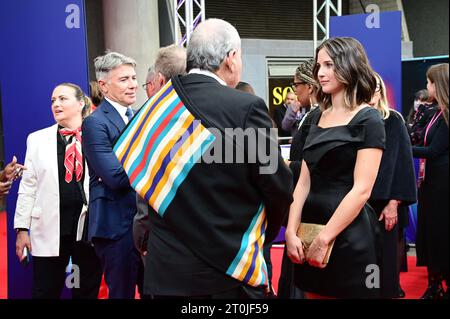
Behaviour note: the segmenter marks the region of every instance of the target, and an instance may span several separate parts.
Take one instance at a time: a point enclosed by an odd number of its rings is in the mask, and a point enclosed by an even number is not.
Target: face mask
[[[416,112],[418,108],[420,104],[421,104],[419,100],[415,100],[414,103],[414,109]]]

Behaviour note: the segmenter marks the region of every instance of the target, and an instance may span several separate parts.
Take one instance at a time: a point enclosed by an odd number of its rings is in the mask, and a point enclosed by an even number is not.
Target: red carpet
[[[426,267],[416,267],[416,257],[410,256],[408,258],[408,272],[401,273],[400,278],[400,282],[403,289],[406,295],[406,299],[419,299],[425,291],[428,284],[427,273]]]
[[[408,256],[408,272],[401,273],[400,278],[401,286],[405,292],[406,296],[405,299],[419,299],[425,290],[427,286],[427,276],[426,267],[416,267],[416,257],[412,256]],[[276,293],[278,286],[278,281],[280,276],[281,264],[284,246],[272,247],[271,253],[271,257],[273,268],[272,267],[273,273],[272,277],[273,287]]]
[[[426,267],[415,267],[416,258],[412,256],[408,256],[408,272],[404,273],[401,273],[401,285],[406,294],[406,299],[418,299],[426,289],[427,282]],[[7,244],[6,237],[7,239],[6,224],[6,213],[0,211],[0,299],[3,299],[7,298]],[[277,246],[272,248],[272,256],[271,256],[273,267],[273,284],[275,292],[277,291],[281,265],[283,246]],[[107,297],[107,289],[104,281],[100,290],[99,298],[103,299]]]

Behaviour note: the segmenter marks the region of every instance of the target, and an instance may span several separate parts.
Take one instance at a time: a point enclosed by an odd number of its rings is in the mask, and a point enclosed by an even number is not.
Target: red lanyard
[[[427,142],[427,138],[429,131],[431,128],[443,113],[442,109],[439,113],[434,115],[432,119],[428,125],[425,133],[424,142],[424,146],[426,146]]]

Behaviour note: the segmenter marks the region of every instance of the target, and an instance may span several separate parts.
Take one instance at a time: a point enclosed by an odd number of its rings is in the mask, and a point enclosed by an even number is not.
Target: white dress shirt
[[[189,74],[200,74],[208,76],[213,78],[219,82],[221,84],[225,86],[227,86],[226,82],[219,77],[215,74],[211,72],[206,70],[202,70],[197,68],[190,70]]]
[[[123,120],[125,124],[128,124],[129,121],[127,116],[126,115],[127,109],[131,107],[124,106],[116,102],[111,101],[111,100],[105,97],[105,98],[117,111]],[[134,112],[133,113],[134,115]]]

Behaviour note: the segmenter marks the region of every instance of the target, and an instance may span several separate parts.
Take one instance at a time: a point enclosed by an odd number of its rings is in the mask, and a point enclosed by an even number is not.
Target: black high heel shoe
[[[442,286],[437,284],[434,284],[430,286],[429,285],[427,289],[420,299],[429,300],[435,300],[444,299],[445,292]]]
[[[398,298],[403,298],[405,297],[405,293],[403,289],[399,286],[398,293]]]

